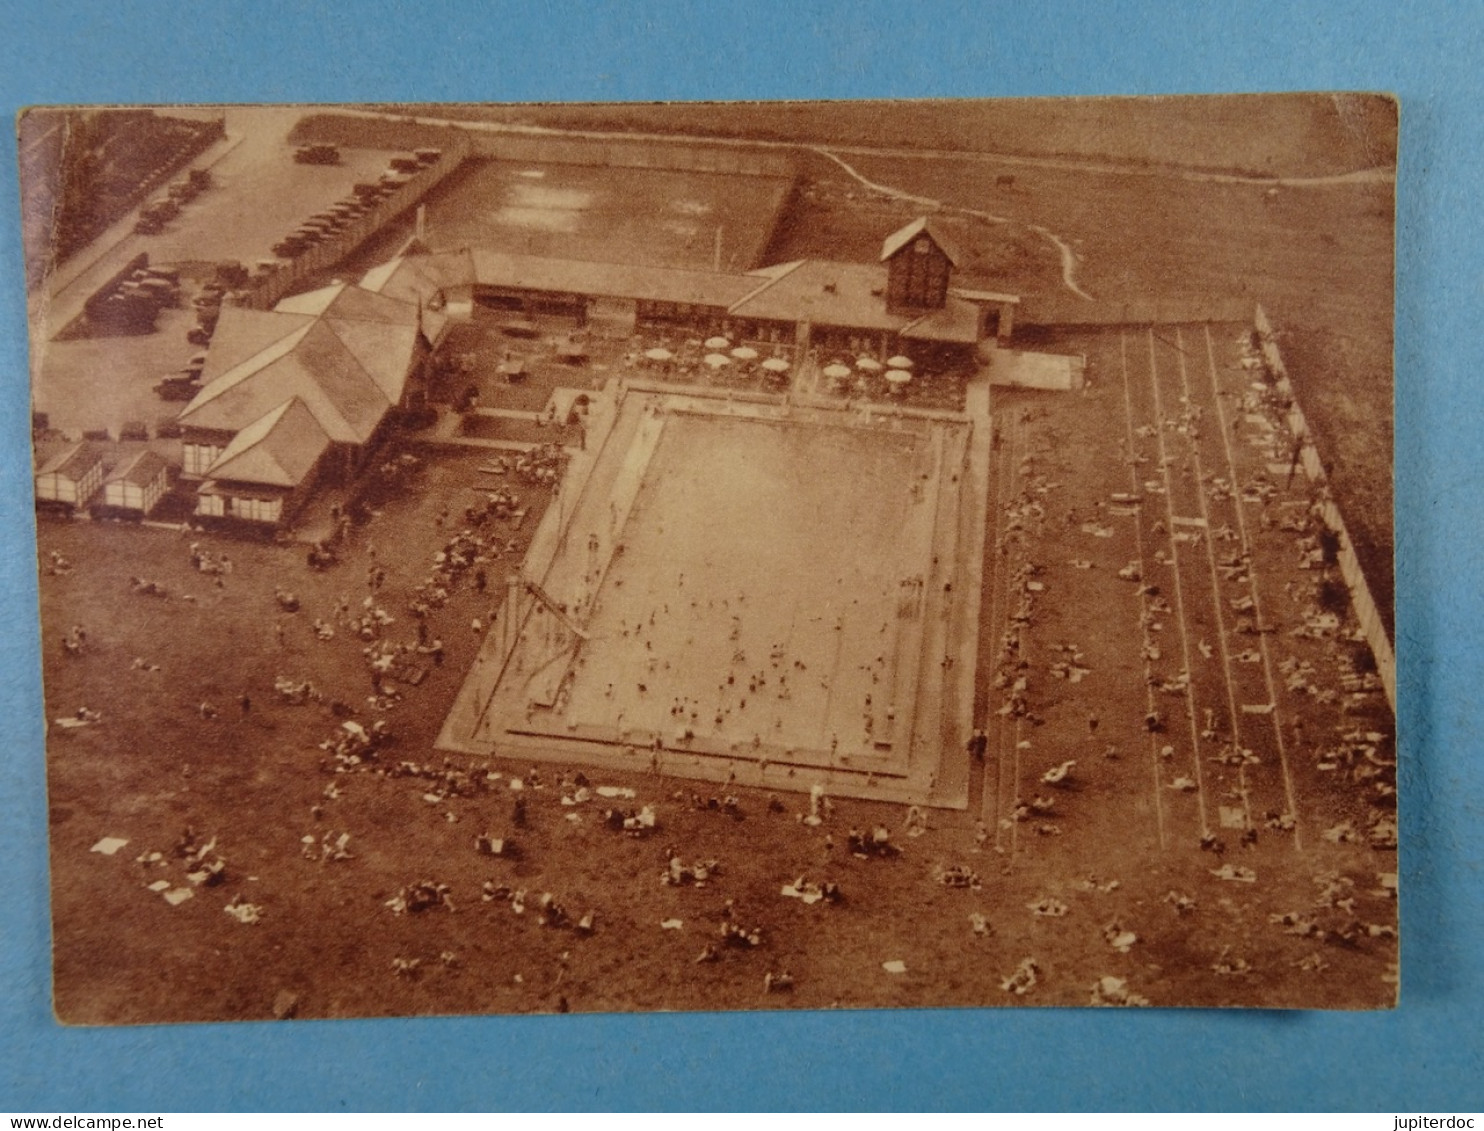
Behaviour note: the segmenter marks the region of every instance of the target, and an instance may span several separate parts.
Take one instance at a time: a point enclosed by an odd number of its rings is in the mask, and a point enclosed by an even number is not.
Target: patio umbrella
[[[873,358],[867,357],[862,357],[857,360],[856,365],[857,368],[864,371],[878,371],[883,368],[882,364]]]
[[[912,377],[910,373],[901,369],[891,369],[886,372],[885,377],[888,383],[895,387],[899,387],[903,386],[911,381]]]
[[[645,351],[644,355],[647,359],[655,361],[667,361],[672,359],[674,355],[668,350],[662,347],[656,347]]]
[[[705,364],[712,368],[719,368],[730,364],[731,359],[725,355],[720,353],[708,353],[703,359]]]
[[[848,366],[836,362],[825,367],[822,371],[823,375],[832,379],[842,379],[850,376],[851,372]]]
[[[913,365],[912,359],[899,355],[888,359],[887,364],[890,368],[902,370],[910,369]]]
[[[757,351],[750,347],[744,346],[740,346],[731,350],[731,356],[740,360],[751,360],[755,359],[759,356]]]
[[[716,336],[706,340],[704,344],[708,349],[715,350],[719,350],[726,349],[730,344],[728,339],[721,336]]]
[[[787,371],[789,367],[789,362],[781,358],[774,357],[766,360],[761,363],[761,367],[772,372],[779,373]]]

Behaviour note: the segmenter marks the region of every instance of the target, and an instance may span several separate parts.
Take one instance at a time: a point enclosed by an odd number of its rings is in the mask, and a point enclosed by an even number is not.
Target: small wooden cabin
[[[103,453],[92,444],[80,443],[58,453],[43,463],[35,474],[35,497],[38,505],[61,510],[69,514],[84,506],[101,487],[104,473]]]
[[[141,518],[147,516],[167,491],[169,479],[169,465],[163,457],[146,448],[119,464],[104,482],[102,495],[92,509],[96,517]]]

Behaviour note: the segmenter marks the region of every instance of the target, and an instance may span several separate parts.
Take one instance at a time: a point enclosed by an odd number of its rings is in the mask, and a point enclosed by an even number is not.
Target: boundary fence
[[[1092,301],[1060,297],[1032,297],[1025,300],[1016,320],[1022,326],[1053,327],[1102,326],[1156,324],[1247,322],[1252,316],[1251,301],[1226,297],[1193,295],[1165,297],[1118,302]]]
[[[1028,301],[1021,313],[1020,324],[1043,327],[1087,327],[1148,324],[1225,323],[1251,324],[1257,333],[1264,360],[1286,405],[1286,422],[1293,436],[1302,438],[1299,457],[1309,482],[1324,485],[1328,478],[1304,414],[1298,403],[1269,320],[1262,306],[1245,300],[1219,297],[1189,296],[1132,301],[1127,303],[1078,301],[1059,297]],[[1393,713],[1396,709],[1396,671],[1394,647],[1362,569],[1354,544],[1338,507],[1328,498],[1320,507],[1321,518],[1340,539],[1338,562],[1358,621],[1376,662],[1378,674]]]
[[[1340,544],[1338,561],[1358,621],[1375,658],[1378,674],[1394,715],[1396,711],[1396,669],[1393,645],[1364,575],[1352,541],[1338,507],[1329,499],[1321,505],[1321,515],[1328,528],[1338,535]],[[1292,435],[1303,438],[1299,458],[1310,482],[1324,484],[1327,477],[1303,412],[1298,403],[1270,323],[1262,306],[1257,304],[1253,317],[1265,362],[1287,404],[1287,422]]]
[[[641,139],[626,140],[573,137],[527,136],[468,130],[472,155],[511,161],[684,171],[766,177],[791,178],[796,175],[795,163],[789,155],[745,148]]]
[[[414,174],[407,181],[336,235],[309,248],[274,271],[251,281],[238,305],[260,310],[270,310],[279,300],[301,286],[305,279],[328,270],[417,203],[460,166],[468,155],[467,148],[445,147],[439,160]]]

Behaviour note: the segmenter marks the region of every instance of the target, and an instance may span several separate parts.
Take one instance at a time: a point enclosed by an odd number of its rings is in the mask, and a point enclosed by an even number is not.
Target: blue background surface
[[[1396,380],[1398,602],[1402,751],[1403,1006],[1391,1014],[989,1010],[349,1022],[67,1031],[52,1021],[24,323],[13,130],[0,153],[0,440],[0,740],[0,1111],[721,1107],[725,1108],[1484,1109],[1484,902],[1480,879],[1484,766],[1479,736],[1481,457],[1480,176],[1484,171],[1484,5],[1431,0],[1233,0],[1196,12],[1177,2],[1124,4],[771,0],[692,11],[692,4],[593,3],[586,11],[539,3],[256,1],[250,4],[7,1],[0,15],[0,111],[53,102],[252,101],[616,100],[1124,94],[1350,89],[1394,91],[1402,101]]]

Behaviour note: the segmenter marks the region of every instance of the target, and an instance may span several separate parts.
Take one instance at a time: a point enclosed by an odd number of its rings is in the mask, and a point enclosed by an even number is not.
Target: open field
[[[1237,327],[1184,325],[1067,336],[1046,346],[1086,354],[1093,387],[1085,394],[996,393],[990,568],[984,574],[975,716],[990,727],[988,758],[970,774],[968,812],[932,810],[922,836],[905,835],[902,805],[840,798],[819,828],[799,822],[806,798],[733,783],[736,809],[712,808],[690,780],[633,770],[436,753],[435,735],[479,649],[512,556],[493,560],[489,593],[464,579],[428,621],[446,656],[397,706],[372,707],[362,641],[335,611],[341,594],[388,610],[387,640],[415,639],[407,602],[482,476],[480,455],[440,457],[354,537],[352,558],[327,574],[305,572],[298,550],[201,538],[204,549],[234,561],[220,588],[191,568],[184,536],[111,524],[43,522],[39,548],[64,554],[75,571],[42,578],[48,716],[90,706],[103,722],[49,735],[58,1007],[74,1023],[271,1016],[275,1006],[309,1016],[507,1011],[987,1004],[1087,1004],[1105,976],[1155,1004],[1377,1007],[1393,1000],[1395,854],[1370,842],[1385,809],[1394,744],[1384,703],[1367,682],[1346,622],[1323,620],[1312,569],[1299,569],[1308,494],[1267,468],[1287,448],[1238,362]],[[315,746],[344,733],[329,700],[350,703],[363,726],[384,718],[397,741],[354,766]],[[650,838],[611,832],[581,782],[634,792],[620,807],[653,806],[659,827]],[[186,827],[227,861],[222,883],[192,888],[173,849]],[[880,823],[902,849],[898,859],[859,859],[845,850],[846,831]],[[398,915],[385,904],[422,879],[447,885],[451,905]],[[839,883],[844,901],[807,906],[778,893],[800,876]],[[719,863],[700,887],[660,883],[671,855]],[[721,947],[716,963],[695,962],[726,923],[762,930],[760,947]],[[326,701],[295,706],[276,699],[272,680],[313,679]],[[591,935],[542,917],[544,891],[574,919],[594,912]],[[1026,957],[1037,963],[1037,984],[1020,996],[1001,987]],[[64,657],[59,638],[72,623],[90,629],[85,655]],[[511,858],[481,856],[473,840],[483,832],[513,842]],[[1004,680],[1009,633],[1017,640],[1012,676],[1027,679],[1020,708]],[[261,909],[261,922],[242,925],[222,911],[236,897]],[[797,981],[789,994],[765,993],[762,975],[787,970]],[[303,608],[282,615],[271,598],[277,584],[295,589]],[[169,598],[130,593],[129,575],[161,581]],[[88,851],[104,835],[130,841],[113,857]],[[148,883],[196,893],[173,908]],[[1040,779],[1070,758],[1078,763],[1058,785]],[[389,575],[373,593],[362,576],[375,563]],[[315,639],[313,618],[334,622],[334,639]],[[1224,566],[1247,540],[1248,569]],[[539,514],[545,496],[513,483]],[[1266,503],[1223,495],[1224,481]],[[1137,561],[1144,584],[1117,576]],[[344,832],[349,859],[329,852]],[[1110,502],[1119,489],[1143,505]],[[974,875],[961,890],[941,878]]]
[[[784,179],[650,169],[624,169],[620,175],[603,167],[553,164],[536,166],[497,160],[474,160],[443,184],[426,200],[428,242],[435,247],[487,246],[521,254],[707,270],[715,268],[719,229],[721,270],[745,271],[757,266],[775,214],[789,186]]]
[[[1069,891],[1101,890],[1112,879],[1121,891],[1138,868],[1165,876],[1168,889],[1145,892],[1151,902],[1185,896],[1215,912],[1191,911],[1190,934],[1179,940],[1163,934],[1146,957],[1177,985],[1180,1000],[1203,998],[1199,984],[1217,966],[1223,978],[1250,979],[1240,997],[1285,980],[1323,978],[1335,1002],[1387,1001],[1395,920],[1381,873],[1392,873],[1394,848],[1394,727],[1352,623],[1333,609],[1315,572],[1308,486],[1302,474],[1289,483],[1284,451],[1291,441],[1251,384],[1228,326],[1160,326],[1057,337],[1048,348],[1085,354],[1093,387],[1082,397],[1016,393],[995,400],[1001,441],[995,475],[1001,522],[981,641],[1004,641],[997,653],[981,652],[981,681],[991,719],[991,760],[982,794],[984,822],[1017,870],[1046,879],[1046,891],[1065,902]],[[1301,940],[1326,937],[1317,923],[1354,916],[1361,936],[1343,958],[1329,949],[1300,955]],[[1270,931],[1291,935],[1283,944],[1299,974],[1275,970]],[[1210,874],[1234,868],[1232,881],[1213,882],[1185,870],[1190,860],[1206,859]],[[1047,784],[1074,757],[1077,781]],[[1091,889],[1048,879],[1092,874]],[[1319,988],[1293,983],[1269,1001]],[[1347,992],[1339,992],[1337,969],[1352,970]],[[1261,950],[1269,957],[1253,960],[1244,950]]]
[[[1396,152],[1396,107],[1385,95],[1303,96],[1259,94],[1221,97],[1038,99],[729,103],[484,105],[457,104],[437,107],[386,107],[422,116],[564,129],[685,135],[841,147],[963,151],[1068,160],[1126,162],[1132,165],[1162,164],[1264,176],[1316,176],[1394,164]]]
[[[883,237],[924,213],[921,201],[897,199],[865,189],[829,160],[813,155],[800,159],[808,179],[775,231],[766,259],[779,264],[801,258],[822,258],[853,262],[871,262],[879,259]],[[1023,225],[991,223],[979,217],[942,213],[937,219],[961,255],[960,279],[991,283],[1025,294],[1053,292],[1062,286],[1060,264],[1053,246]]]

